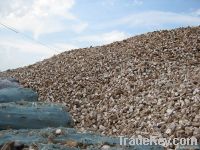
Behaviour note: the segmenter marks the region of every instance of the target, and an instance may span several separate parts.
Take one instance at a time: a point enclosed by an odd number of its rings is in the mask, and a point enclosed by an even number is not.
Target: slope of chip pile
[[[32,88],[39,93],[41,101],[57,102],[65,104],[68,108],[75,122],[76,128],[80,130],[88,130],[107,135],[126,135],[130,136],[135,135],[141,135],[145,136],[154,135],[160,137],[195,137],[200,139],[200,26],[196,27],[190,27],[171,30],[163,30],[140,35],[118,42],[102,46],[79,49],[64,52],[60,54],[32,65],[25,67],[0,73],[0,76],[16,77],[24,86]]]

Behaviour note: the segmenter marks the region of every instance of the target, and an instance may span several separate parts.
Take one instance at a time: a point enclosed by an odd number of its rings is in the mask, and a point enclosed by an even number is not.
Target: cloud
[[[157,11],[145,11],[147,12],[136,13],[120,19],[112,22],[112,24],[117,25],[126,25],[130,27],[145,27],[150,28],[154,27],[159,28],[163,26],[164,25],[171,25],[175,24],[182,25],[199,25],[200,23],[200,17],[190,14],[178,13],[171,12]]]
[[[48,34],[52,34],[52,38],[54,35],[57,39],[57,35],[62,36],[61,31],[66,32],[70,31],[71,32],[79,33],[86,29],[88,25],[87,22],[80,20],[77,16],[72,13],[72,9],[75,4],[75,0],[13,0],[5,1],[1,0],[0,3],[0,22],[15,28],[26,35],[30,35],[28,32],[32,33],[36,40],[40,35],[46,35],[44,37],[48,38]],[[42,60],[51,56],[70,49],[74,49],[79,47],[69,43],[65,43],[61,42],[53,43],[53,47],[46,47],[25,38],[19,34],[12,34],[6,30],[2,29],[0,36],[0,70],[4,70],[10,68],[15,68],[30,64]],[[4,27],[0,26],[0,30]]]
[[[95,35],[90,35],[78,37],[76,40],[78,40],[80,42],[90,42],[90,44],[95,44],[93,45],[100,44],[106,44],[116,41],[122,40],[128,37],[129,37],[129,35],[123,32],[117,31],[116,30],[106,33]]]
[[[9,0],[11,1],[1,1],[0,4],[0,14],[1,18],[0,21],[4,23],[14,27],[21,31],[26,31],[31,32],[33,33],[35,38],[43,34],[58,32],[65,30],[71,30],[77,32],[77,30],[80,32],[84,30],[87,26],[87,23],[84,22],[78,19],[71,11],[71,10],[75,3],[75,0],[17,0],[19,1],[13,0]]]
[[[64,52],[65,51],[80,48],[77,46],[72,44],[66,43],[57,43],[56,42],[55,47],[58,47],[58,50],[57,48],[55,52],[54,50],[52,54],[54,55],[55,54],[59,54],[60,52]]]
[[[120,2],[122,1],[120,0],[103,0],[102,3],[103,6],[115,6],[113,5],[118,4],[122,5],[124,3],[120,3]],[[125,2],[125,5],[129,5],[129,6],[131,5],[134,6],[132,5],[136,6],[144,4],[143,3],[143,1],[141,0],[129,0]]]
[[[81,23],[73,26],[72,29],[77,33],[79,33],[86,29],[88,27],[88,23],[84,22]]]
[[[198,9],[192,13],[195,14],[193,15],[200,16],[200,9]]]
[[[143,1],[141,0],[133,0],[132,4],[137,5],[142,5],[143,3]]]
[[[13,14],[13,13],[18,16],[24,15],[23,14],[23,12],[27,12],[31,5],[32,5],[33,1],[29,0],[23,1],[25,0],[18,0],[17,2],[14,0],[10,0],[8,1],[0,1],[0,15],[1,17],[5,17]]]
[[[12,68],[22,67],[22,66],[31,64],[35,62],[40,61],[44,59],[52,56],[61,52],[77,48],[76,46],[71,44],[65,43],[58,43],[54,44],[55,47],[59,47],[60,49],[49,48],[39,44],[26,40],[7,37],[1,37],[0,40],[0,48],[1,46],[0,53],[0,71],[5,70],[9,68],[11,69]]]

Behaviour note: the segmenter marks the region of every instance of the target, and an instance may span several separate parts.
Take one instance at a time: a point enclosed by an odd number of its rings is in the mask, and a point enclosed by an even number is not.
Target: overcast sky
[[[8,0],[0,0],[0,22],[15,29],[21,33],[16,33],[0,25],[0,71],[28,65],[64,51],[76,48],[106,44],[115,41],[121,40],[134,35],[162,29],[169,29],[178,27],[193,26],[200,25],[200,0]],[[41,45],[38,42],[45,44],[46,46]]]

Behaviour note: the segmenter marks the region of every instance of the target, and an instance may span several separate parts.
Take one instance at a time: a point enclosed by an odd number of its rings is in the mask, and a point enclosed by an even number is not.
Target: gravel
[[[16,77],[25,87],[29,87],[34,89],[39,93],[39,97],[41,101],[57,102],[65,104],[68,108],[74,119],[76,128],[81,131],[87,130],[96,132],[107,135],[125,135],[129,136],[136,135],[142,135],[148,137],[148,135],[154,135],[160,137],[189,137],[193,136],[200,139],[200,26],[196,27],[190,27],[171,30],[163,30],[140,35],[118,42],[102,46],[79,49],[67,51],[35,64],[21,68],[0,73],[0,76]]]

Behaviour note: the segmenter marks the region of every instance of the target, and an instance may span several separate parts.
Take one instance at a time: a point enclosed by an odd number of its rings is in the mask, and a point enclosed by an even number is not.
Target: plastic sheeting
[[[41,103],[37,103],[21,102],[19,103],[4,103],[0,104],[0,130],[9,129],[36,129],[50,127],[61,127],[59,126],[68,127],[73,127],[73,121],[70,115],[67,111],[66,108],[60,105],[55,104]]]
[[[38,94],[32,90],[30,89],[18,87],[11,87],[13,88],[9,87],[11,88],[6,88],[0,89],[0,103],[16,102],[19,101],[29,101],[31,102],[38,101]]]
[[[50,128],[46,128],[48,129],[32,130],[19,130],[1,131],[0,134],[0,145],[2,145],[5,143],[12,141],[16,141],[19,143],[29,146],[33,144],[40,149],[47,150],[67,150],[71,149],[75,150],[82,149],[93,150],[97,150],[101,149],[103,145],[107,145],[110,146],[110,150],[119,150],[117,149],[124,150],[164,150],[164,148],[160,146],[156,145],[145,145],[125,146],[121,146],[120,143],[120,138],[116,137],[110,137],[99,135],[92,133],[82,133],[78,132],[74,129],[66,128],[58,128],[61,129],[61,134],[57,135],[56,134],[56,130],[58,129]]]
[[[12,78],[2,79],[0,77],[0,90],[6,88],[19,87],[20,87],[19,83],[16,79]]]

